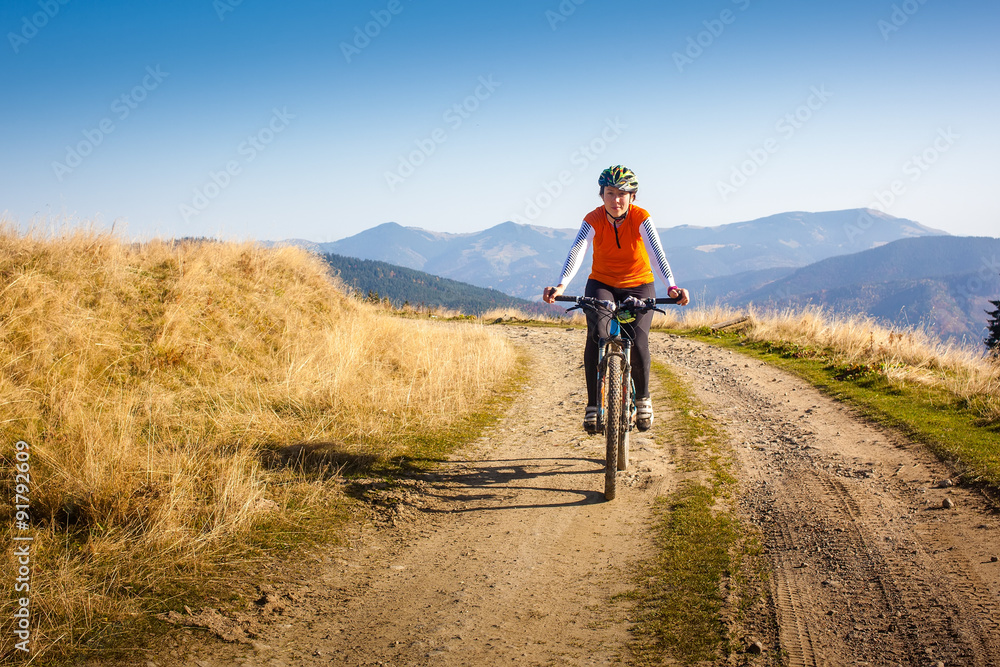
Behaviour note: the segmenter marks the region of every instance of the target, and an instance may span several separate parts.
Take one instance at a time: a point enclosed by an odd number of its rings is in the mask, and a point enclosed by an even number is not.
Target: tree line
[[[452,309],[470,315],[479,315],[490,310],[500,308],[510,308],[536,314],[553,314],[552,307],[546,304],[520,299],[493,289],[479,287],[419,271],[374,260],[359,259],[330,253],[322,256],[344,283],[363,299],[374,302],[388,303],[397,308],[408,306]]]

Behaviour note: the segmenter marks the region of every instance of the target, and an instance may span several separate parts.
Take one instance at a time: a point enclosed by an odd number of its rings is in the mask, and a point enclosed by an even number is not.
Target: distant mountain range
[[[982,341],[986,318],[984,310],[1000,291],[1000,239],[952,237],[918,223],[866,208],[816,213],[792,212],[713,227],[681,226],[659,230],[678,283],[690,289],[699,301],[782,306],[815,303],[837,312],[866,313],[894,324],[923,324],[943,338]],[[386,223],[333,243],[286,241],[320,252],[380,261],[537,301],[543,287],[555,282],[578,228],[556,229],[505,222],[483,231],[462,234],[442,233]],[[588,271],[584,268],[569,286],[568,293],[581,293]]]
[[[748,271],[775,268],[796,268],[833,256],[860,251],[903,238],[944,234],[907,219],[897,218],[868,209],[816,213],[796,212],[779,214],[755,220],[712,227],[681,226],[659,230],[673,271],[681,284]],[[506,222],[479,232],[460,234],[432,232],[388,222],[335,242],[323,243],[295,240],[286,242],[300,244],[322,254],[330,253],[386,262],[492,289],[523,298],[538,300],[543,287],[556,282],[569,248],[579,228],[557,229]],[[587,278],[583,269],[569,288],[579,292]]]
[[[1000,291],[1000,239],[987,237],[954,237],[947,236],[903,239],[866,251],[826,259],[795,270],[749,272],[726,284],[720,281],[715,284],[719,301],[737,306],[750,304],[784,306],[800,306],[808,303],[819,304],[836,313],[864,313],[898,326],[921,324],[943,339],[962,340],[978,345],[986,336],[987,309]]]

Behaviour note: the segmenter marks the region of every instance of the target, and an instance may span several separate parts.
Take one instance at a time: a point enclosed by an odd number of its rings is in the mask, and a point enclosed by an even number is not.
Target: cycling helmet
[[[606,169],[600,174],[599,183],[600,187],[610,186],[615,187],[625,192],[635,193],[638,188],[638,181],[633,171],[621,165],[617,165]]]

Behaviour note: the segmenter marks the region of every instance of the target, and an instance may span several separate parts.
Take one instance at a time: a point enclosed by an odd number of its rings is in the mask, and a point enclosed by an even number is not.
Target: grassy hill
[[[536,315],[548,315],[557,314],[563,311],[547,304],[513,297],[497,290],[480,287],[380,261],[361,259],[334,254],[324,254],[324,259],[335,271],[344,283],[360,294],[376,293],[383,298],[388,298],[396,308],[406,305],[457,310],[466,314],[479,315],[493,310],[509,308]]]
[[[131,244],[105,234],[78,232],[55,238],[23,236],[8,228],[0,228],[0,409],[2,518],[8,546],[16,535],[32,536],[31,611],[34,655],[104,648],[151,612],[180,608],[208,594],[231,596],[240,593],[224,572],[266,554],[288,549],[310,531],[302,527],[312,520],[330,525],[345,503],[337,473],[368,463],[408,457],[480,408],[512,374],[516,357],[507,342],[479,327],[398,318],[346,296],[319,258],[298,248],[266,249],[258,245],[192,241]],[[13,654],[12,593],[2,598],[0,654]],[[26,462],[31,480],[17,488],[14,465]],[[15,514],[15,492],[31,500],[22,517]],[[2,557],[6,573],[18,569],[11,548]],[[25,442],[16,460],[13,443]]]

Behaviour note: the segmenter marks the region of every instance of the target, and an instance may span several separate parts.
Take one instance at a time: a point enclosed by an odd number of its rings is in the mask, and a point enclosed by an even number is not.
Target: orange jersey
[[[594,247],[592,271],[589,277],[612,287],[628,288],[653,282],[654,273],[668,286],[674,286],[675,282],[657,231],[647,211],[632,204],[625,218],[618,226],[616,239],[616,229],[607,219],[602,205],[585,216],[578,234],[571,247],[557,284],[568,285],[581,267],[589,244],[593,242]]]
[[[617,227],[617,235],[615,227],[608,219],[603,205],[588,213],[583,220],[594,229],[592,270],[589,277],[612,287],[625,288],[653,282],[654,276],[649,257],[640,230],[640,225],[650,217],[647,211],[633,204],[629,208],[625,218]]]

